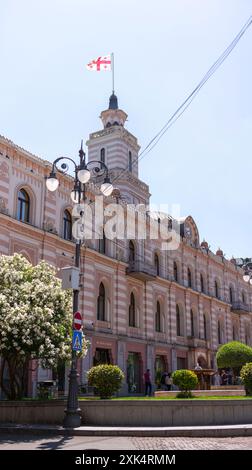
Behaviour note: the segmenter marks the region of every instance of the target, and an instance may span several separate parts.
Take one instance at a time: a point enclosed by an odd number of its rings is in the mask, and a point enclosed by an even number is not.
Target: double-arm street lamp
[[[248,283],[252,284],[252,263],[250,262],[243,266],[243,267],[245,271],[243,277],[244,281]]]
[[[49,176],[46,181],[46,186],[49,191],[56,191],[60,182],[57,178],[57,173],[66,174],[69,168],[67,163],[62,162],[66,159],[74,165],[75,173],[73,188],[70,195],[73,202],[79,204],[85,201],[86,197],[86,185],[92,176],[92,181],[96,182],[95,179],[103,177],[103,181],[100,187],[101,192],[105,196],[109,196],[112,194],[113,188],[108,175],[108,169],[104,162],[99,160],[90,161],[86,163],[85,155],[82,144],[79,153],[79,164],[77,165],[74,160],[68,157],[60,157],[55,160],[52,165],[52,169]],[[69,378],[69,386],[67,403],[67,407],[65,411],[64,426],[67,427],[79,427],[81,424],[81,418],[80,409],[78,403],[78,384],[77,361],[76,353],[72,345],[71,368]],[[80,268],[80,255],[81,239],[75,241],[75,267]],[[73,289],[73,314],[78,311],[79,297],[79,289]],[[61,162],[59,169],[59,162]]]

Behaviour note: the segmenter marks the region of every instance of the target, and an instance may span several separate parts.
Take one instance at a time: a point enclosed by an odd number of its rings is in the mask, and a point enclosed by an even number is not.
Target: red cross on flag
[[[93,60],[89,63],[86,66],[88,70],[95,71],[102,71],[100,70],[106,71],[110,71],[111,69],[111,55],[109,54],[107,55],[102,57],[98,57],[98,58]]]

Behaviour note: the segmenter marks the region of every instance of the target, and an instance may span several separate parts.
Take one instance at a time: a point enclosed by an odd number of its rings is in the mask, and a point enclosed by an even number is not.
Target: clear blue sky
[[[89,133],[102,128],[98,116],[101,110],[106,109],[111,91],[111,76],[109,72],[95,73],[86,71],[85,64],[95,57],[115,51],[115,87],[120,107],[128,113],[127,129],[137,136],[142,147],[153,137],[235,36],[252,13],[252,0],[167,0],[124,1],[112,0],[0,0],[0,133],[33,153],[50,160],[62,155],[76,156],[81,138],[87,139]],[[251,157],[252,111],[251,85],[252,81],[252,26],[227,60],[205,86],[185,113],[167,133],[156,147],[140,164],[140,177],[149,184],[153,203],[180,203],[182,215],[192,215],[198,226],[201,239],[205,238],[214,250],[221,246],[226,256],[251,256],[252,209],[251,198],[252,161]]]

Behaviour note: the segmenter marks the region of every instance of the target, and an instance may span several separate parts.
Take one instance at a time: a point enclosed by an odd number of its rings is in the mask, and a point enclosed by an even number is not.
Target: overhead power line
[[[250,17],[236,36],[230,44],[219,57],[209,69],[198,84],[194,89],[177,109],[168,120],[165,124],[160,130],[150,141],[138,156],[132,162],[132,166],[144,158],[157,144],[163,136],[168,130],[179,118],[186,110],[197,95],[201,89],[205,84],[222,64],[233,50],[252,23],[252,15]],[[114,178],[113,183],[121,177],[124,173],[128,171],[128,167],[126,167]]]

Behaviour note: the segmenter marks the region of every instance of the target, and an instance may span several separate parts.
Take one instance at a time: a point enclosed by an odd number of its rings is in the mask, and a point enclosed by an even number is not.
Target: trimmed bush
[[[243,366],[241,370],[240,375],[246,391],[246,395],[252,395],[252,362],[249,362]]]
[[[119,391],[121,387],[122,382],[124,378],[124,375],[121,369],[117,366],[113,365],[104,364],[102,365],[94,366],[89,370],[87,374],[88,380],[89,385],[94,386],[96,390],[101,399],[111,398],[113,394]]]
[[[223,345],[218,349],[216,357],[217,361],[218,368],[232,368],[237,375],[241,367],[247,363],[252,361],[252,348],[240,342],[236,341],[232,341]]]
[[[192,371],[184,369],[180,369],[172,373],[172,377],[173,383],[174,384],[178,387],[181,392],[177,394],[177,398],[188,398],[192,397],[191,390],[195,389],[195,388],[198,383],[198,378],[196,374]]]

